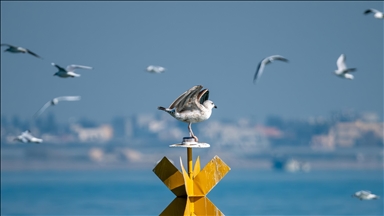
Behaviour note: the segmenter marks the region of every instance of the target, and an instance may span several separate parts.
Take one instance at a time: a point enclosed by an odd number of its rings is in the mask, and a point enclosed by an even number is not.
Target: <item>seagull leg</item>
[[[196,142],[198,142],[198,138],[194,135],[192,129],[191,128],[191,124],[193,123],[189,123],[188,125],[189,133],[190,131],[190,136],[194,138]]]

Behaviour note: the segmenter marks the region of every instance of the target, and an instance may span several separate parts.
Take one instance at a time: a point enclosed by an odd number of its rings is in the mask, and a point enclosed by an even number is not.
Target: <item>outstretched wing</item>
[[[2,44],[1,45],[1,46],[5,46],[17,48],[15,46],[8,44],[4,43]]]
[[[66,71],[66,69],[65,69],[62,67],[61,67],[58,65],[54,63],[50,63],[57,68],[62,71]]]
[[[38,58],[42,58],[41,59],[43,58],[41,57],[35,53],[27,49],[26,50],[27,52],[32,55]]]
[[[362,195],[368,196],[367,195],[371,194],[371,191],[363,190],[361,191],[360,191]]]
[[[368,9],[363,13],[366,14],[372,13],[376,13],[381,12],[375,9],[370,8],[372,9]]]
[[[200,93],[199,93],[197,97],[197,101],[201,102],[199,103],[201,104],[205,103],[203,102],[209,99],[209,90],[207,89],[202,90]]]
[[[178,107],[178,103],[179,105],[181,101],[189,94],[194,91],[198,88],[199,88],[199,90],[203,87],[199,85],[198,86],[194,86],[182,94],[173,102],[171,104],[169,107],[171,109],[176,108],[174,107]]]
[[[88,66],[79,65],[71,64],[73,65],[69,65],[66,67],[67,71],[74,71],[76,69],[93,69],[92,67]]]
[[[344,54],[341,54],[337,61],[337,66],[339,70],[344,70],[348,67],[346,67],[346,63],[345,62],[346,58]]]
[[[288,62],[288,59],[284,58],[283,56],[277,55],[272,55],[274,56],[267,57],[271,60],[280,60],[281,61]]]
[[[259,62],[258,66],[254,75],[253,83],[254,81],[254,84],[259,77],[260,77],[263,72],[265,65],[265,59],[263,59],[263,60]]]
[[[200,85],[194,87],[196,87],[196,88],[184,97],[179,103],[176,107],[176,111],[181,112],[187,110],[189,110],[200,109],[199,104],[200,106],[200,102],[197,100],[198,94],[199,96],[200,91],[203,87]]]
[[[36,118],[42,114],[45,110],[46,109],[51,105],[51,101],[49,101],[45,104],[43,105],[45,106],[41,107],[35,114],[34,117]]]
[[[55,98],[59,101],[77,101],[81,99],[81,96],[63,96]]]

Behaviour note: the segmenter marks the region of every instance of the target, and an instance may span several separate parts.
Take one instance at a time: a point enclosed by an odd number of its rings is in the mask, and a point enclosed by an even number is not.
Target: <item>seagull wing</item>
[[[63,71],[67,72],[66,69],[65,69],[62,67],[61,67],[58,65],[54,63],[50,63],[61,71]]]
[[[274,60],[280,60],[281,61],[288,62],[288,58],[287,60],[285,57],[278,55],[272,55],[274,56],[270,56],[269,59]]]
[[[178,106],[179,103],[189,94],[193,91],[197,89],[195,88],[198,88],[198,86],[195,86],[193,87],[182,94],[173,102],[172,103],[169,107],[171,109],[172,109]],[[201,87],[200,90],[202,87],[201,85]]]
[[[372,9],[367,9],[364,13],[364,14],[375,13],[379,13],[381,12],[375,9],[370,8]]]
[[[194,86],[192,91],[183,98],[177,106],[176,109],[179,113],[180,112],[187,110],[191,110],[200,109],[201,105],[199,100],[197,98],[200,92],[200,91],[203,87],[200,85],[196,86]]]
[[[24,138],[31,142],[35,137],[30,133],[26,133],[23,135],[23,139]]]
[[[17,48],[15,46],[8,44],[4,43],[0,45],[3,46],[14,47]]]
[[[67,71],[74,71],[76,69],[93,69],[92,67],[88,66],[77,65],[71,64],[73,65],[69,65],[66,67]]]
[[[346,64],[345,62],[346,58],[344,54],[341,54],[337,61],[337,64],[338,70],[343,70],[347,69]]]
[[[41,115],[41,112],[42,114],[45,110],[46,109],[51,105],[51,101],[49,101],[45,104],[44,105],[44,106],[39,109],[38,112],[35,113],[34,117],[36,118]]]
[[[77,101],[81,99],[81,96],[63,96],[55,98],[59,101]]]
[[[27,52],[32,55],[38,58],[42,58],[41,59],[43,58],[41,57],[35,53],[27,49],[26,50]]]
[[[266,62],[267,58],[263,59],[263,60],[259,62],[258,66],[254,75],[254,80],[253,78],[254,84],[259,77],[260,77],[263,72]]]
[[[205,103],[203,102],[209,99],[209,90],[207,89],[202,90],[200,93],[199,93],[197,97],[197,101],[201,104]]]

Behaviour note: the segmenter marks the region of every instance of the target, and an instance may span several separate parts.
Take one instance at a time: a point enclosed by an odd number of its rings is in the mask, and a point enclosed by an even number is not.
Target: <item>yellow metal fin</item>
[[[204,196],[209,193],[210,190],[229,172],[230,168],[228,165],[227,165],[216,155],[198,174],[194,179],[194,189],[195,195],[198,195],[203,194]]]
[[[196,160],[196,162],[194,168],[193,175],[194,177],[197,176],[197,175],[200,171],[200,162],[199,155]]]
[[[178,215],[186,215],[187,205],[187,198],[185,197],[176,197],[163,211],[160,215],[161,216]]]
[[[153,171],[160,179],[175,195],[179,197],[182,196],[187,196],[183,176],[181,172],[165,157],[163,157],[163,159],[157,164],[153,170]]]
[[[200,216],[220,216],[224,215],[208,198],[204,196],[205,197],[190,197],[189,200],[192,203],[194,203],[194,214]]]
[[[186,190],[187,196],[193,196],[194,192],[193,194],[193,180],[189,178],[189,177],[184,167],[183,166],[181,156],[180,158],[180,163],[181,167],[184,180],[184,182]]]

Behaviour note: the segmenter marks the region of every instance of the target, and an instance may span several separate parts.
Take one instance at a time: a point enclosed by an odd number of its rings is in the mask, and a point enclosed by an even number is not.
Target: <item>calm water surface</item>
[[[157,177],[151,170],[116,170],[110,171],[102,170],[100,171],[43,171],[1,172],[1,215],[8,215],[16,214],[21,215],[159,215],[175,197]],[[383,215],[383,199],[378,200],[362,201],[350,196],[358,190],[370,190],[383,198],[383,170],[314,171],[307,173],[287,173],[275,171],[243,170],[231,170],[217,186],[208,194],[208,198],[226,215]]]

